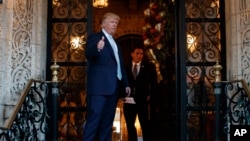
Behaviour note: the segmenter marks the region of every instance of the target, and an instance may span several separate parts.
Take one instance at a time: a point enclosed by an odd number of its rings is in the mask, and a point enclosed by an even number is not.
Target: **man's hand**
[[[126,87],[125,89],[127,96],[126,94],[127,98],[129,95],[130,97],[131,91],[130,87]]]
[[[100,39],[97,45],[98,50],[99,52],[102,48],[103,50],[103,48],[105,44],[104,40],[104,36],[102,36],[101,41]]]

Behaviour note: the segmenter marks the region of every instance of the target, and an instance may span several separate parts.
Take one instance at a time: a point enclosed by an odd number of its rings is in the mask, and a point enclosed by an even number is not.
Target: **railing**
[[[217,108],[216,115],[216,133],[216,137],[215,141],[219,141],[220,139],[220,132],[219,130],[220,126],[223,126],[223,132],[224,130],[226,140],[230,140],[230,126],[233,125],[250,125],[250,90],[248,85],[245,80],[234,80],[230,81],[224,81],[216,82],[215,85],[215,94],[223,94],[216,97],[216,110]],[[222,118],[224,118],[224,120],[220,120],[219,115],[220,117],[221,113],[225,113],[224,114]],[[223,124],[218,122],[223,121],[226,121],[224,122],[223,123],[225,125],[220,125]],[[223,97],[221,96],[226,97],[223,99],[219,97]],[[226,103],[226,105],[222,105],[222,103]],[[227,100],[223,102],[220,101],[223,100]]]
[[[225,91],[227,99],[227,116],[226,114],[227,121],[224,127],[224,129],[228,134],[230,125],[250,125],[250,91],[249,87],[245,81],[246,80],[233,80],[235,81],[222,82],[225,83]]]
[[[57,77],[57,71],[58,67],[55,63],[52,67],[53,73],[53,77],[52,81],[45,81],[35,80],[31,79],[27,84],[12,112],[11,116],[7,119],[3,125],[0,125],[0,141],[41,141],[46,140],[45,138],[48,127],[46,120],[48,118],[52,119],[52,124],[50,127],[52,132],[52,140],[57,140],[58,135],[57,131],[58,127],[57,123],[58,119],[57,114],[57,102],[58,90],[57,86],[58,82]],[[221,134],[219,128],[223,125],[223,130],[226,137],[229,141],[230,125],[250,125],[250,90],[248,85],[245,80],[220,81],[220,78],[215,80],[219,80],[214,83],[215,96],[216,94],[215,117],[215,130],[216,134],[215,137],[215,141],[219,141]],[[51,91],[53,104],[51,108],[52,109],[52,113],[51,117],[48,117],[47,109],[46,105],[46,98],[49,92],[48,83],[52,84],[52,88]],[[226,102],[221,102],[221,100],[226,100]],[[221,118],[225,118],[224,122]],[[8,106],[7,104],[2,106]],[[223,115],[223,117],[219,116]]]
[[[48,94],[48,87],[46,82],[45,81],[35,80],[32,79],[27,83],[25,88],[23,92],[22,92],[19,100],[15,106],[13,110],[11,115],[0,128],[2,131],[0,134],[0,140],[3,141],[32,141],[45,140],[46,129],[48,128],[46,121],[47,115],[47,111],[46,102],[45,100]]]
[[[58,83],[59,83],[57,75],[58,74],[59,64],[58,66],[55,59],[53,66],[51,64],[52,76],[52,81],[45,81],[30,79],[20,96],[20,98],[15,105],[11,115],[5,122],[2,126],[0,123],[0,140],[3,141],[46,141],[46,132],[48,131],[47,118],[53,119],[50,126],[52,135],[51,140],[56,141],[58,137],[57,124],[58,117],[57,112],[58,114],[58,107],[57,98],[59,93],[58,90]],[[52,107],[50,108],[52,112],[50,116],[47,112],[48,108],[47,109],[46,99],[49,93],[49,89],[51,91]],[[51,85],[50,89],[47,84]],[[8,106],[7,104],[2,106]]]

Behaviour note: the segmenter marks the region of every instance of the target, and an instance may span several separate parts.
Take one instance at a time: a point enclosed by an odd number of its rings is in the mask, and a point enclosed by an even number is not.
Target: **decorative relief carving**
[[[242,75],[244,76],[242,76],[244,80],[245,78],[246,82],[250,82],[250,29],[246,29],[248,30],[244,31],[242,38],[243,45],[242,48],[242,54],[241,52],[242,56],[241,58],[242,64],[241,62],[242,66],[241,66],[242,68]]]
[[[249,11],[250,9],[250,0],[240,0],[236,2],[239,2],[239,11],[242,12]]]
[[[248,12],[250,9],[250,0],[239,0],[239,8],[240,14],[238,15],[240,19],[240,27],[239,27],[241,35],[237,35],[241,37],[240,40],[240,44],[242,44],[241,51],[241,68],[242,72],[238,72],[242,74],[242,79],[244,79],[248,82],[250,82],[250,30],[249,26],[250,22],[250,12]]]
[[[11,77],[13,82],[13,86],[11,88],[11,92],[13,100],[15,101],[19,96],[20,91],[22,91],[25,85],[25,84],[31,76],[31,61],[32,57],[31,38],[32,33],[33,9],[33,5],[34,1],[32,0],[17,0],[13,2],[13,12],[14,10],[13,18],[13,25],[12,36],[13,40],[12,47],[12,55],[11,66],[12,64]]]
[[[241,20],[240,26],[241,24],[241,29],[243,29],[243,31],[246,27],[247,29],[247,27],[250,23],[250,12],[245,12],[247,13],[241,13],[240,20],[241,18],[240,22]]]

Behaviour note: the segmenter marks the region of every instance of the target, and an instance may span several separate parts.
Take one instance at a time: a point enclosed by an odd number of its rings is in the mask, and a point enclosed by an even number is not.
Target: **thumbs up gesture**
[[[100,52],[101,48],[102,50],[105,44],[104,40],[104,36],[102,36],[102,37],[97,44],[97,47]]]

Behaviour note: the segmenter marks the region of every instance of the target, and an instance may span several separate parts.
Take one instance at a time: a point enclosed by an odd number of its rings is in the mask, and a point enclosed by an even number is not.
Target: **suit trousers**
[[[138,114],[138,117],[140,124],[142,132],[143,137],[143,141],[150,141],[151,137],[150,134],[149,117],[148,107],[147,104],[140,105],[138,104],[128,104],[124,103],[124,115],[126,123],[128,134],[128,141],[137,141],[138,137],[137,135],[137,131],[135,125],[136,117]]]
[[[118,96],[116,93],[112,95],[88,95],[87,98],[87,113],[86,124],[83,130],[83,141],[94,141],[97,135],[98,141],[111,141],[112,139],[112,129],[117,103]]]

